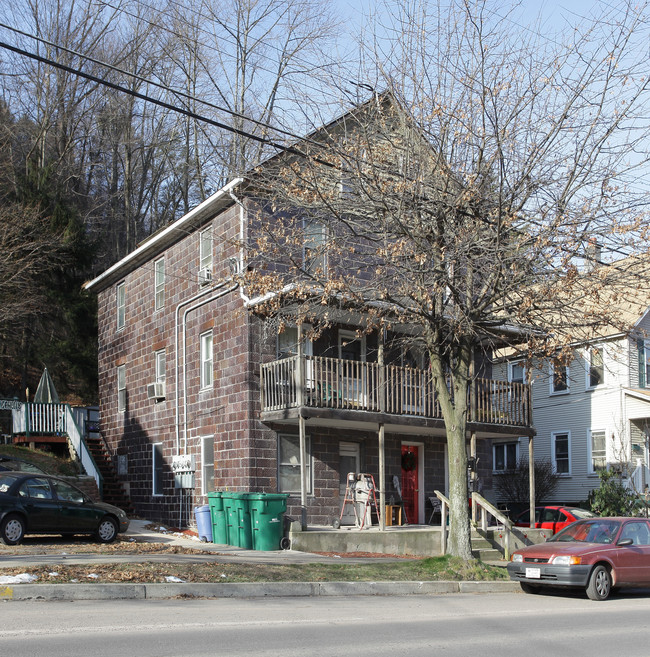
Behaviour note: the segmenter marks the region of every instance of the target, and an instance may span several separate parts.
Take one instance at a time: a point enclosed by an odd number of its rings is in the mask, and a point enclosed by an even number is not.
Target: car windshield
[[[0,493],[6,493],[9,489],[14,483],[20,475],[7,472],[8,473],[0,473]]]
[[[559,542],[567,542],[571,541],[582,542],[589,542],[607,544],[613,542],[620,528],[621,522],[616,520],[596,518],[588,520],[582,520],[572,524],[548,539],[548,541]]]

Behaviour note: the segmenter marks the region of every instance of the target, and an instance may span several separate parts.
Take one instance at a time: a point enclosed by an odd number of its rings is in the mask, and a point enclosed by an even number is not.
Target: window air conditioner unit
[[[204,268],[199,270],[198,275],[198,281],[200,286],[209,285],[212,281],[212,270],[209,268]]]
[[[147,385],[147,395],[148,399],[153,399],[160,400],[165,399],[165,382],[155,382]]]

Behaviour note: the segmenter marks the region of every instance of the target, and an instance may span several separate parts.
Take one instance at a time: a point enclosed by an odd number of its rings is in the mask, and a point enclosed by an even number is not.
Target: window
[[[207,270],[212,271],[213,261],[212,246],[213,248],[212,229],[210,228],[200,232],[200,262],[199,266],[200,270]]]
[[[524,361],[517,361],[509,363],[508,368],[508,376],[509,382],[514,383],[525,383],[526,379],[526,370]]]
[[[214,473],[215,469],[214,450],[214,436],[208,436],[201,439],[201,452],[202,474],[202,495],[206,495],[215,489],[214,484]]]
[[[639,388],[650,388],[650,341],[639,340]]]
[[[117,380],[118,402],[118,412],[125,412],[126,408],[126,365],[121,365],[117,367]]]
[[[123,329],[125,325],[125,283],[123,282],[116,285],[116,299],[117,321],[117,330]]]
[[[278,486],[279,492],[288,493],[299,493],[301,490],[300,455],[299,438],[297,435],[279,435],[278,440],[278,448],[279,452],[278,457]],[[312,493],[311,470],[310,440],[306,437],[306,449],[307,455],[305,464],[307,477],[307,493]]]
[[[493,471],[497,472],[501,472],[515,469],[518,461],[518,454],[519,442],[510,442],[508,443],[497,443],[493,444]]]
[[[552,457],[554,472],[561,475],[563,474],[571,474],[570,451],[570,433],[556,433],[552,434]]]
[[[550,383],[551,388],[550,390],[551,394],[569,393],[569,368],[560,362],[551,362]]]
[[[152,449],[152,495],[159,496],[163,495],[163,443],[156,443],[151,445]]]
[[[596,473],[606,468],[606,431],[590,431],[589,441],[590,449],[590,473]]]
[[[200,339],[200,362],[201,366],[200,375],[200,385],[201,389],[210,388],[213,384],[213,341],[212,332],[201,334]]]
[[[593,347],[588,350],[587,355],[589,367],[587,377],[587,388],[592,388],[604,384],[604,351],[603,347]]]
[[[303,220],[304,239],[303,256],[303,266],[306,272],[314,274],[325,275],[327,270],[327,260],[325,251],[327,239],[327,230],[325,225],[319,221],[313,220]]]
[[[155,311],[164,308],[165,298],[165,262],[164,257],[155,261]]]
[[[85,499],[84,494],[78,489],[65,482],[53,480],[51,482],[58,499],[79,504],[84,503]]]
[[[164,349],[159,351],[155,352],[155,381],[159,383],[164,383],[166,378],[166,353]]]

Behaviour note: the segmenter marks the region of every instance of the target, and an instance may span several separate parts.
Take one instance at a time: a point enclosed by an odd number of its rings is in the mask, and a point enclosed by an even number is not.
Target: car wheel
[[[612,586],[612,582],[610,573],[606,567],[602,565],[597,565],[593,570],[590,576],[586,591],[588,597],[592,600],[601,601],[607,599],[611,592]]]
[[[23,540],[25,532],[25,521],[19,515],[7,515],[0,525],[0,540],[7,545],[17,545]]]
[[[523,592],[527,594],[537,594],[541,591],[539,586],[529,584],[525,582],[520,582],[520,585]]]
[[[111,517],[106,516],[102,519],[96,531],[95,535],[98,541],[102,543],[108,543],[112,542],[116,539],[118,532],[118,526],[116,521]]]

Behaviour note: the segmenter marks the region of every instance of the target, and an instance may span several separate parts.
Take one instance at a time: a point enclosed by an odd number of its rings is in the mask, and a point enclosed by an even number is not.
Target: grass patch
[[[48,474],[59,476],[74,476],[79,474],[79,467],[73,460],[60,458],[39,450],[33,450],[26,447],[15,445],[3,445],[0,445],[0,456],[7,456],[20,459],[33,464]]]
[[[216,561],[205,563],[147,563],[76,566],[56,565],[0,569],[0,575],[15,575],[26,572],[38,577],[37,583],[97,582],[102,583],[165,583],[170,576],[189,583],[210,582],[293,582],[372,581],[413,581],[508,580],[506,569],[476,561],[466,562],[457,558],[445,556],[431,558],[360,564],[292,564],[282,565],[229,563]]]

